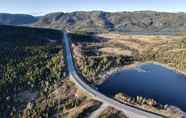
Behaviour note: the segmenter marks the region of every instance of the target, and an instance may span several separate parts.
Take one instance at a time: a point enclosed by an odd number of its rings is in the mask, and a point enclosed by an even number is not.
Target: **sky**
[[[151,10],[155,11],[176,12],[186,12],[186,0],[0,0],[0,12],[3,13],[16,13],[29,14],[37,16],[42,15],[53,12],[64,12],[81,11],[85,11],[100,10],[113,12],[120,11],[132,11]]]

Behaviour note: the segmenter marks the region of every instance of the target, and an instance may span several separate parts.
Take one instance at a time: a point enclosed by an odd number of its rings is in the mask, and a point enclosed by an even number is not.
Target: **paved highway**
[[[69,75],[71,80],[80,88],[85,92],[91,96],[95,99],[100,101],[107,105],[112,107],[118,110],[122,111],[130,118],[162,118],[164,117],[154,114],[138,109],[134,107],[129,106],[121,103],[115,100],[104,95],[98,91],[88,85],[79,77],[74,66],[73,59],[71,51],[70,43],[68,37],[68,33],[66,32],[64,32],[64,42],[65,48],[66,60],[68,68]]]

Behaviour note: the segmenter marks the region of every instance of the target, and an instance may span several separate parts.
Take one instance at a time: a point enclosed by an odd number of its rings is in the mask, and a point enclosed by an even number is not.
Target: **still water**
[[[112,96],[119,92],[123,92],[129,95],[130,96],[142,96],[148,98],[152,98],[159,102],[159,103],[173,105],[178,107],[185,111],[186,111],[186,77],[183,75],[156,64],[144,64],[135,68],[129,69],[124,70],[113,75],[107,80],[102,84],[98,86],[98,90],[103,93],[109,96]]]

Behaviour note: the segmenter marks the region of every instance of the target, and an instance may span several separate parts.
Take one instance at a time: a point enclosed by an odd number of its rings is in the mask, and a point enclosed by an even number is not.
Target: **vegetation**
[[[151,60],[159,62],[175,68],[178,70],[186,73],[186,59],[185,61],[186,55],[186,38],[183,37],[183,39],[175,41],[176,42],[172,42],[162,45],[161,45],[157,47],[152,47],[148,50],[146,52],[144,58],[144,60]]]
[[[144,98],[140,96],[132,97],[131,97],[127,95],[122,93],[119,93],[115,95],[115,98],[122,102],[133,104],[135,105],[136,104],[141,105],[139,106],[144,105],[145,105],[153,107],[157,107],[159,109],[163,109],[164,107],[165,106],[158,103],[158,102],[154,100],[149,98],[148,100],[148,98]]]
[[[79,91],[71,82],[66,79],[66,72],[63,54],[63,46],[61,41],[62,37],[62,33],[59,31],[44,29],[39,29],[20,27],[0,26],[0,82],[0,117],[4,118],[13,117],[33,118],[38,117],[68,117],[72,118],[85,116],[89,116],[91,112],[98,108],[101,103],[91,99]],[[134,46],[123,45],[120,41],[114,43],[105,38],[92,36],[78,33],[80,34],[69,34],[72,40],[74,56],[77,67],[84,77],[87,82],[91,84],[96,85],[103,79],[99,76],[111,69],[131,64],[137,61],[157,61],[174,67],[181,71],[186,72],[185,61],[185,55],[186,43],[184,38],[178,40],[164,41],[161,42],[161,37],[156,37],[159,39],[151,39],[161,43],[154,43],[157,45],[152,45],[148,42],[136,39],[131,36],[131,42],[127,38],[124,43],[134,44]],[[167,111],[167,106],[162,105],[152,99],[148,99],[141,97],[132,97],[122,94],[117,94],[116,99],[122,102],[137,106],[137,107],[141,106],[151,111],[163,114],[169,114],[166,116],[171,116],[171,113]],[[126,117],[126,116],[117,111],[110,112],[109,113],[105,111],[100,117]],[[108,53],[102,49],[106,47],[106,50],[110,48],[113,49],[116,47],[124,50],[128,54],[117,53],[117,49],[114,53]],[[136,50],[136,46],[145,48],[142,50]],[[140,46],[136,45],[140,43]]]
[[[159,114],[161,114],[167,117],[172,118],[180,118],[184,117],[184,114],[182,114],[178,111],[172,112],[169,107],[168,105],[164,105],[160,104],[156,101],[154,99],[146,98],[140,96],[132,97],[127,95],[123,93],[120,93],[116,94],[114,98],[122,103],[123,103],[137,107],[145,110]]]
[[[63,55],[62,35],[61,31],[50,30],[46,29],[40,29],[21,27],[4,26],[0,26],[0,88],[0,118],[24,118],[55,117],[78,118],[89,116],[91,112],[98,108],[101,104],[100,102],[91,99],[82,92],[68,79]]]
[[[122,56],[118,57],[114,56],[106,56],[104,57],[85,57],[81,58],[80,62],[79,63],[79,64],[83,65],[79,67],[81,68],[79,68],[83,75],[84,76],[86,77],[88,82],[92,84],[96,84],[100,79],[97,75],[98,75],[110,69],[111,68],[112,68],[124,65],[129,64],[133,61],[133,58],[129,57]]]
[[[182,13],[174,13],[156,12],[152,11],[130,12],[119,12],[113,13],[101,11],[82,12],[77,11],[76,12],[68,13],[59,12],[57,13],[51,13],[46,15],[42,17],[36,22],[33,24],[34,26],[51,28],[62,29],[68,30],[72,32],[99,32],[97,33],[104,32],[123,32],[132,34],[174,34],[177,32],[186,32],[186,28],[185,23],[186,19],[186,15]]]
[[[127,117],[122,111],[118,111],[113,108],[110,107],[108,108],[102,112],[100,116],[97,118],[127,118]]]
[[[60,31],[51,30],[43,29],[36,29],[30,28],[20,27],[0,26],[0,73],[0,94],[1,92],[0,99],[0,117],[3,118],[13,117],[17,117],[22,108],[24,108],[26,104],[25,103],[31,102],[39,96],[48,94],[51,89],[50,87],[58,81],[66,76],[66,72],[64,63],[60,64],[63,53],[61,42],[62,35]]]
[[[99,75],[104,72],[107,71],[111,68],[126,65],[133,63],[135,59],[134,58],[133,56],[121,55],[105,55],[103,56],[101,52],[97,51],[99,48],[100,47],[95,44],[100,42],[99,41],[99,40],[92,36],[76,34],[71,34],[71,37],[73,44],[78,45],[82,45],[80,51],[74,50],[74,53],[78,68],[84,77],[86,77],[86,79],[85,81],[89,82],[91,84],[98,84],[96,83],[100,81],[100,78],[96,75]],[[75,50],[75,47],[74,48]]]
[[[99,84],[104,81],[102,75],[106,75],[107,78],[110,74],[106,72],[113,72],[109,70],[114,70],[114,68],[132,64],[136,61],[139,62],[155,61],[161,63],[162,63],[175,68],[179,71],[186,72],[186,60],[185,62],[186,54],[186,40],[184,36],[159,36],[129,35],[125,35],[109,33],[110,34],[102,34],[94,36],[90,35],[71,34],[72,44],[75,60],[77,67],[82,74],[85,78],[85,80],[91,84],[95,85]],[[141,108],[167,116],[180,117],[184,115],[180,114],[180,110],[175,111],[171,111],[166,105],[162,105],[153,99],[140,97],[139,96],[135,97],[131,97],[123,94],[117,94],[116,99],[122,102]]]
[[[97,37],[90,35],[71,34],[71,38],[73,43],[74,54],[78,67],[85,77],[92,79],[91,77],[95,77],[94,79],[100,79],[95,76],[107,71],[112,68],[121,66],[133,63],[135,61],[141,62],[154,61],[176,68],[179,71],[186,72],[186,59],[185,61],[186,53],[186,40],[185,36],[141,36],[131,35],[129,36],[118,34],[109,33],[111,34],[104,34]],[[88,81],[93,82],[92,80]]]
[[[22,117],[25,118],[49,117],[55,117],[75,118],[79,118],[88,116],[91,111],[99,107],[101,103],[97,101],[91,99],[79,91],[72,82],[67,79],[66,79],[64,80],[63,80],[54,86],[55,90],[49,94],[44,95],[46,96],[41,96],[33,103],[28,105],[24,111]]]

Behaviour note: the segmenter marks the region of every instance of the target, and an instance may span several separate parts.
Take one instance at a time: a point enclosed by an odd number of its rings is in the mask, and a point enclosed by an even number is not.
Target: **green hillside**
[[[39,96],[47,94],[50,90],[50,86],[51,86],[58,80],[65,76],[65,72],[64,65],[60,64],[63,53],[63,49],[61,41],[62,37],[62,33],[59,31],[44,29],[38,29],[22,27],[0,26],[0,85],[0,118],[6,118],[10,117],[17,116],[21,108],[25,107],[25,103],[31,102],[35,98]]]

